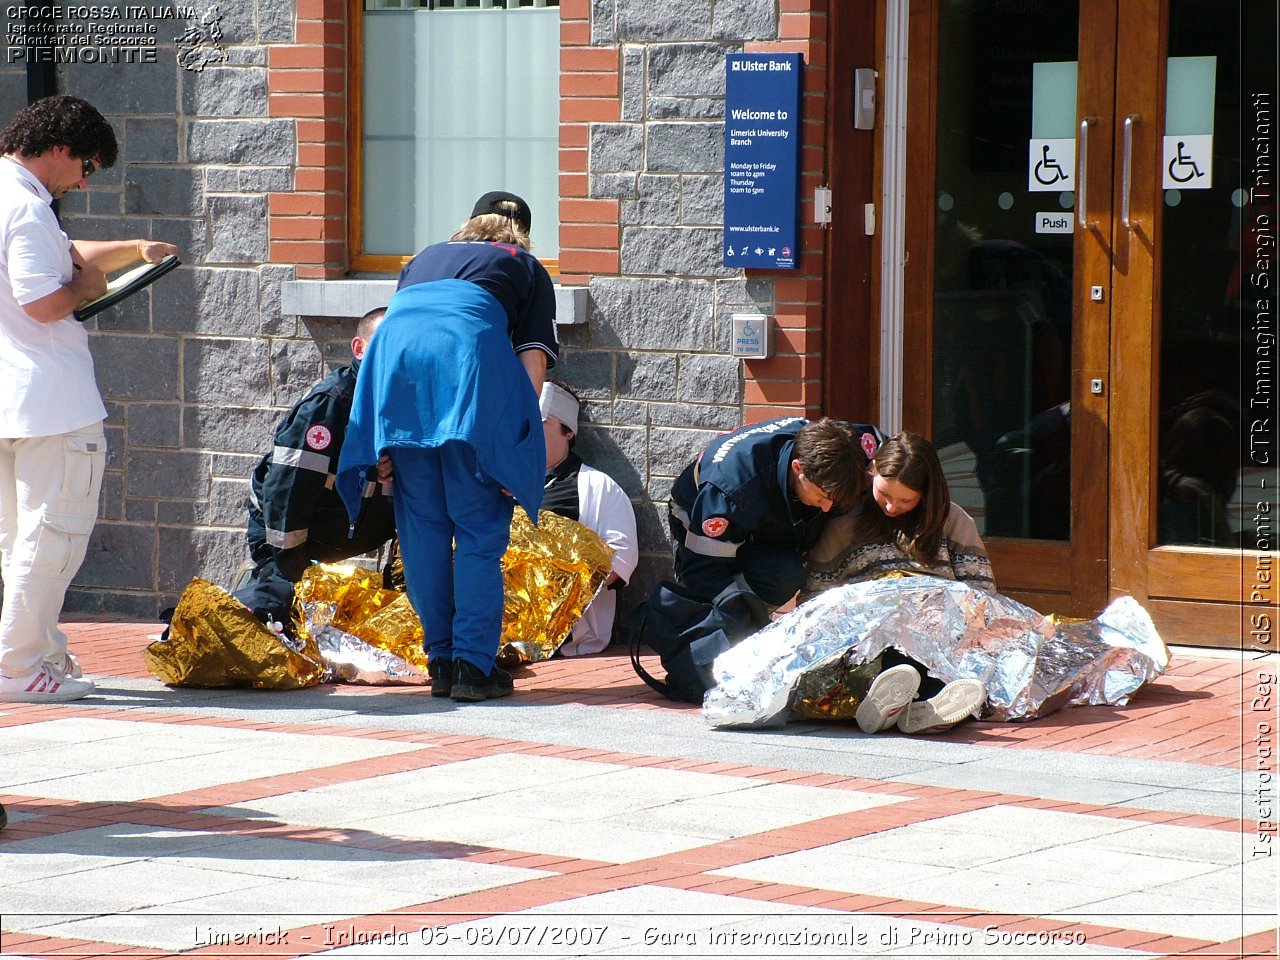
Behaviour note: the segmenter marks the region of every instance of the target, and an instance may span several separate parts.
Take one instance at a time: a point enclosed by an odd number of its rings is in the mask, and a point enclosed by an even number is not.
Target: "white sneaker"
[[[69,650],[60,660],[48,660],[44,662],[65,678],[76,679],[82,678],[83,672],[78,660]]]
[[[18,678],[0,677],[0,702],[34,703],[67,701],[83,698],[94,691],[95,685],[90,681],[66,677],[48,664],[42,664],[39,670],[27,676]]]
[[[878,674],[870,686],[866,695],[858,707],[855,716],[856,723],[862,732],[869,734],[878,732],[892,725],[903,710],[913,699],[918,691],[921,679],[917,670],[906,664],[900,664]]]
[[[942,732],[954,726],[970,716],[976,716],[986,699],[986,691],[981,682],[975,679],[959,679],[947,684],[938,694],[928,700],[912,703],[898,716],[897,727],[905,734],[926,734]]]

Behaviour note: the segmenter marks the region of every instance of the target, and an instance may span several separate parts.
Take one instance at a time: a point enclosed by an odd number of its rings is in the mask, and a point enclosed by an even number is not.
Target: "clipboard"
[[[102,311],[113,306],[143,289],[180,265],[182,261],[175,255],[169,255],[154,263],[146,263],[124,273],[108,283],[107,291],[103,295],[76,308],[73,312],[74,319],[82,322]]]

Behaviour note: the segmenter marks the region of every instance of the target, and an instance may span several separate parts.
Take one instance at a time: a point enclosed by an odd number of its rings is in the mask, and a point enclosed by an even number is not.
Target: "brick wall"
[[[645,558],[623,606],[641,597],[653,580],[670,572],[664,507],[671,481],[715,434],[745,422],[790,414],[819,412],[823,252],[821,231],[809,226],[803,232],[801,269],[794,272],[732,270],[721,264],[724,180],[724,56],[730,52],[802,52],[806,61],[801,222],[812,222],[812,189],[824,180],[825,17],[823,0],[735,0],[562,0],[561,114],[562,283],[589,285],[592,306],[589,325],[565,332],[561,373],[584,393],[586,421],[581,446],[585,458],[616,477],[636,503]],[[740,311],[775,315],[775,357],[744,363],[729,356],[730,316]]]
[[[296,120],[297,161],[291,190],[272,194],[269,199],[270,261],[295,264],[298,278],[338,278],[347,270],[347,146],[346,142],[347,0],[297,0],[296,35],[292,44],[272,46],[268,51],[269,116]]]

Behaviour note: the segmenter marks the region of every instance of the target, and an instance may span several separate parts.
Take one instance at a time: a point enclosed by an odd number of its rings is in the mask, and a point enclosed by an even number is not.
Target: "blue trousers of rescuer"
[[[397,447],[390,452],[395,465],[394,507],[409,600],[423,623],[427,658],[462,658],[488,674],[493,668],[501,637],[504,592],[501,559],[508,545],[514,504],[498,483],[480,469],[474,450],[466,442],[452,441],[437,447]]]

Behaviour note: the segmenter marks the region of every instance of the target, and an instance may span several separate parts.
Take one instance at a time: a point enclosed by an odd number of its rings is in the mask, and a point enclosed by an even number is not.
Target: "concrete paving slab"
[[[1035,916],[1068,909],[1097,898],[1097,891],[1089,877],[1081,875],[1077,879],[1067,880],[1056,877],[1028,876],[1015,876],[984,868],[950,872],[946,875],[894,886],[881,891],[904,899],[938,903],[990,913],[1011,913]]]
[[[1250,793],[1255,793],[1262,784],[1261,772],[1257,771],[1231,771],[1221,776],[1207,780],[1196,785],[1196,789],[1201,790],[1227,793],[1237,797]]]
[[[245,838],[208,831],[175,830],[131,823],[119,823],[107,826],[18,841],[0,846],[0,864],[6,885],[11,871],[21,870],[23,862],[50,864],[64,857],[87,868],[114,862],[189,854],[196,850],[244,844]]]
[[[171,725],[99,719],[71,718],[0,728],[0,751],[19,750],[32,743],[40,744],[81,733],[85,743],[101,743],[99,750],[78,749],[41,762],[39,780],[30,772],[38,765],[8,764],[0,773],[0,789],[58,799],[93,801],[133,801],[259,777],[295,772],[421,749],[425,746],[377,740],[187,725],[179,729]],[[111,745],[118,739],[127,742],[126,754],[136,760],[154,747],[159,759],[129,764],[127,776],[122,776]],[[175,745],[184,752],[174,756]],[[38,755],[47,756],[47,747]]]
[[[1056,846],[1001,860],[987,865],[983,869],[1013,877],[1075,878],[1090,885],[1098,896],[1115,895],[1149,889],[1170,880],[1182,880],[1212,873],[1216,865],[1187,860],[1152,856],[1125,851],[1102,849],[1092,846],[1093,841],[1086,840],[1075,844]]]
[[[127,897],[130,909],[170,905],[196,895],[205,896],[264,886],[270,879],[249,874],[189,867],[176,858],[168,860],[139,860],[97,867],[74,874],[74,889],[80,903],[79,912],[98,914],[118,911],[122,891]],[[6,927],[11,925],[10,917],[6,916]]]
[[[861,856],[848,841],[808,850],[766,858],[711,872],[715,875],[798,886],[810,886],[856,894],[893,894],[893,890],[916,881],[948,875],[951,871],[949,867]]]
[[[999,843],[977,843],[970,833],[933,827],[930,822],[906,827],[900,827],[841,842],[840,847],[856,858],[862,857],[952,868],[977,867],[1043,848],[1047,842],[1039,838],[1010,831],[1001,835]]]
[[[979,755],[953,766],[954,771],[977,776],[1001,776],[1009,774],[1079,777],[1157,787],[1190,787],[1204,790],[1206,783],[1223,780],[1224,771],[1220,768],[1179,762],[1126,757],[1092,756],[1037,749],[1013,751],[984,749],[978,746]]]
[[[837,791],[770,784],[728,794],[685,800],[604,818],[602,822],[621,829],[658,828],[711,840],[721,840],[793,825],[815,819],[884,806],[902,799],[889,796],[849,791]]]
[[[647,827],[627,827],[605,822],[596,823],[591,821],[543,823],[514,830],[508,817],[505,830],[489,838],[485,843],[492,846],[581,859],[621,863],[627,863],[676,853],[707,845],[712,840],[696,834],[665,830],[659,825]]]
[[[78,884],[78,875],[73,874],[58,878],[57,884],[37,882],[28,885],[16,884],[0,888],[0,901],[3,905],[2,916],[4,931],[35,932],[54,924],[76,921],[95,913],[107,914],[127,912],[136,906],[136,901],[128,892],[97,890],[92,904],[82,896]]]
[[[1132,801],[1120,801],[1118,805],[1138,807],[1153,810],[1235,818],[1240,818],[1245,811],[1245,798],[1218,791],[1194,789],[1168,789],[1143,796]]]
[[[1136,823],[1111,817],[1046,810],[1002,804],[929,820],[927,825],[933,829],[953,831],[972,838],[998,838],[1006,836],[1033,838],[1044,848],[1124,832],[1136,828]]]
[[[1105,804],[1131,803],[1144,806],[1148,799],[1165,791],[1161,788],[1121,781],[1097,779],[1078,774],[1071,776],[1003,768],[984,768],[974,764],[963,764],[886,778],[891,780],[951,788],[987,790],[1017,795],[1073,802]]]
[[[1256,862],[1217,869],[1197,876],[1192,880],[1170,877],[1167,882],[1151,885],[1148,889],[1152,892],[1165,893],[1174,903],[1186,898],[1204,899],[1218,904],[1220,908],[1230,911],[1242,909],[1247,912],[1275,913],[1280,888],[1277,884],[1276,865]]]
[[[257,837],[186,849],[171,841],[167,856],[100,865],[77,873],[61,889],[41,891],[21,886],[13,898],[4,886],[5,929],[182,951],[218,941],[215,935],[247,935],[276,923],[289,927],[375,913],[546,876],[546,871],[416,855],[400,855],[328,843]],[[265,915],[284,906],[288,913],[268,922]],[[172,831],[166,839],[176,842],[181,831]],[[192,842],[208,838],[195,831]]]
[[[40,927],[36,932],[46,936],[135,946],[165,951],[186,951],[201,947],[214,949],[226,945],[231,950],[243,951],[245,947],[231,947],[232,943],[254,943],[255,936],[269,950],[274,943],[286,937],[288,928],[301,924],[321,922],[327,918],[295,914],[284,916],[265,914],[260,909],[247,916],[136,912],[125,912],[74,919]]]
[[[1242,834],[1217,830],[1210,830],[1164,824],[1139,824],[1132,829],[1095,838],[1089,842],[1096,848],[1141,854],[1157,857],[1182,859],[1209,864],[1238,864],[1244,859]]]
[[[277,796],[218,810],[227,814],[251,812],[283,822],[321,826],[355,827],[387,835],[487,845],[586,859],[625,862],[679,851],[744,834],[892,803],[902,798],[853,791],[780,785],[752,778],[536,756],[502,755],[439,765],[430,768]],[[399,795],[376,816],[344,816],[340,811],[377,809],[376,798]],[[536,817],[524,818],[521,811],[537,811]]]

